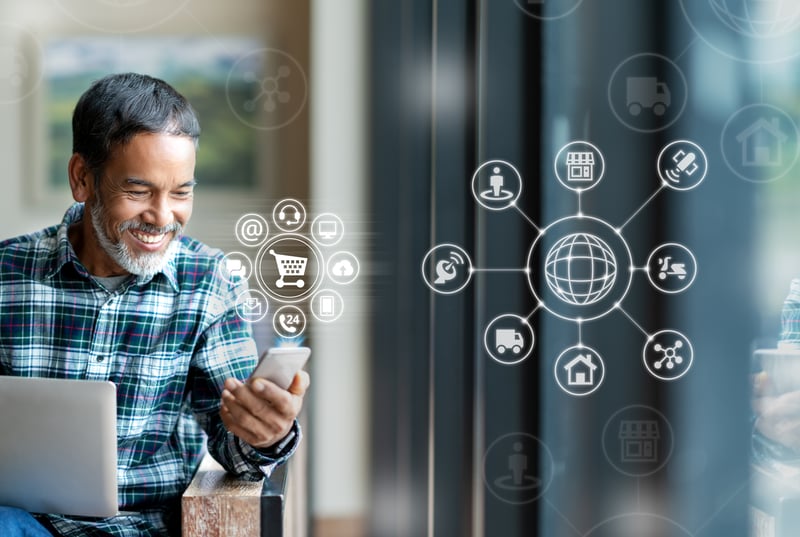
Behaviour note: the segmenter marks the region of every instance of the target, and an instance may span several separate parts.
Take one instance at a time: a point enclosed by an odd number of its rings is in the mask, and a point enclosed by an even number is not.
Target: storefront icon
[[[657,462],[658,456],[658,442],[660,438],[659,425],[657,421],[653,420],[622,420],[620,424],[619,438],[621,447],[621,462],[625,463],[630,462]]]

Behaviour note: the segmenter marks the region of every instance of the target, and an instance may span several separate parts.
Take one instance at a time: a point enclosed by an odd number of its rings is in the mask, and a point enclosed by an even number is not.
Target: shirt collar
[[[83,218],[84,214],[84,203],[74,203],[66,212],[57,230],[56,243],[51,269],[46,273],[45,278],[52,278],[68,263],[72,263],[80,275],[89,278],[90,274],[80,261],[69,240],[68,233],[69,227]],[[176,257],[179,246],[178,241],[173,241],[169,246],[169,260],[158,274],[163,274],[175,292],[179,292],[177,277]],[[148,283],[156,276],[148,277],[137,276],[135,284],[140,286]]]

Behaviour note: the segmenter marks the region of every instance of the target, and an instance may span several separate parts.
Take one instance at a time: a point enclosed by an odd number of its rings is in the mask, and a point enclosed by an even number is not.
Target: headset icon
[[[280,211],[278,215],[279,220],[284,221],[288,225],[293,226],[299,224],[301,221],[302,216],[300,211],[295,205],[291,204],[287,204],[282,206]],[[287,221],[287,213],[290,209],[294,211],[294,221]]]

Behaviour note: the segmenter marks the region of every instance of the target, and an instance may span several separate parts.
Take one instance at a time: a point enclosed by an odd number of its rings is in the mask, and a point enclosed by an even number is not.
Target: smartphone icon
[[[335,297],[330,295],[324,295],[320,297],[320,316],[325,317],[333,317],[335,314]]]

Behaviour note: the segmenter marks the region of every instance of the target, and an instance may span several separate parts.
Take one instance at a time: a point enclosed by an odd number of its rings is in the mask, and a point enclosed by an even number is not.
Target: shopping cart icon
[[[307,258],[303,257],[278,254],[273,250],[269,250],[269,253],[275,257],[276,262],[280,278],[274,284],[279,288],[283,288],[285,285],[294,286],[298,288],[303,288],[305,283],[302,278],[305,274]],[[296,281],[290,282],[283,281],[287,277],[297,277]]]

